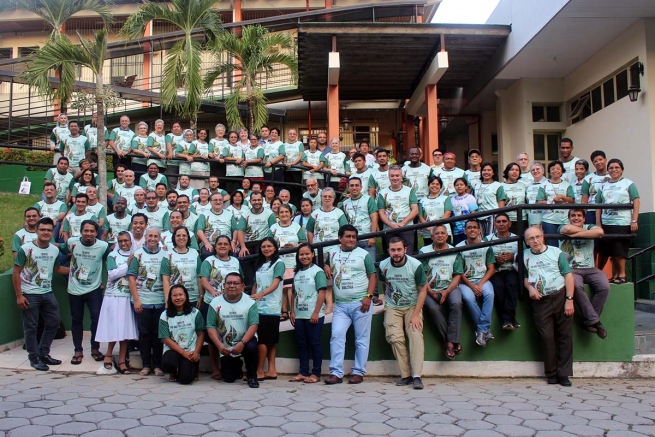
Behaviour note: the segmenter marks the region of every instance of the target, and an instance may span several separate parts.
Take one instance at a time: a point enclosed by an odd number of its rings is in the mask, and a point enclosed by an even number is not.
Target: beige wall
[[[641,92],[637,102],[632,102],[626,97],[566,129],[565,135],[574,140],[574,155],[589,160],[590,153],[597,149],[604,150],[609,158],[620,158],[625,166],[624,176],[634,181],[640,192],[642,204],[642,211],[653,211],[655,180],[653,174],[655,159],[652,146],[655,142],[655,133],[651,127],[655,125],[655,96],[648,92],[650,88],[655,90],[655,20],[648,20],[637,23],[615,40],[593,56],[564,80],[565,98],[570,99],[636,58],[645,64],[646,76],[641,79]]]

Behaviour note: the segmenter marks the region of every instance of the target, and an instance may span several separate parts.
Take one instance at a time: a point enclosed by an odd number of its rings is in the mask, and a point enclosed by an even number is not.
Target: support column
[[[152,75],[153,71],[152,66],[153,59],[152,46],[150,42],[144,42],[143,47],[144,51],[143,66],[143,72],[142,89],[148,91],[152,91]],[[151,21],[146,24],[144,31],[144,37],[153,36],[153,22]],[[146,102],[142,102],[142,108],[148,108],[150,104]]]
[[[431,157],[433,151],[439,147],[438,135],[439,133],[439,125],[437,101],[437,84],[430,84],[425,87],[425,96],[426,116],[423,120],[424,130],[424,142],[423,155],[428,161]]]
[[[339,102],[339,85],[328,85],[327,95],[328,135],[328,141],[332,138],[339,138],[339,123],[340,125],[339,116],[340,109]]]

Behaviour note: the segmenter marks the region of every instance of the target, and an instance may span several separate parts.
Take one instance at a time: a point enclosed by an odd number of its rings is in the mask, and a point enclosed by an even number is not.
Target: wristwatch
[[[247,344],[245,341],[241,340],[241,342],[245,347]]]
[[[368,292],[365,296],[366,298],[373,299],[373,295],[369,293]]]
[[[573,300],[574,299],[573,296],[566,296],[566,300]]]

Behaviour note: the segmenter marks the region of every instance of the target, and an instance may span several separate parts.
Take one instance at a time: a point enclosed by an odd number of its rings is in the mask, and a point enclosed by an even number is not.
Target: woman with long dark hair
[[[526,183],[521,178],[521,169],[518,163],[514,162],[510,162],[504,169],[503,174],[505,181],[502,185],[506,198],[506,206],[511,206],[526,204]],[[517,211],[508,211],[507,214],[510,220],[510,232],[517,233],[518,231],[518,226]],[[524,210],[520,219],[523,223],[523,230],[527,229],[527,211]]]
[[[205,338],[205,322],[200,311],[192,306],[187,289],[181,284],[175,284],[170,289],[167,301],[167,310],[161,314],[159,325],[159,336],[164,345],[164,352],[162,358],[162,369],[169,374],[168,381],[176,381],[182,384],[190,384],[196,376],[198,372],[200,353]]]
[[[162,260],[161,265],[161,271],[164,294],[168,299],[169,291],[173,285],[184,285],[191,303],[193,305],[200,308],[202,301],[199,296],[199,291],[201,288],[199,276],[201,261],[198,250],[191,248],[191,239],[189,231],[185,226],[180,226],[173,229],[171,246]]]
[[[259,352],[259,358],[257,372],[258,380],[269,379],[277,379],[277,374],[275,362],[276,352],[276,345],[279,341],[279,328],[282,304],[283,284],[285,269],[285,264],[280,258],[277,242],[271,237],[266,237],[260,242],[258,258],[255,264],[255,283],[253,284],[251,297],[258,302],[259,320],[258,336]],[[264,365],[268,359],[268,366],[267,373],[264,373]]]
[[[493,165],[489,162],[486,162],[481,165],[481,169],[480,173],[481,177],[480,181],[475,190],[475,196],[480,211],[484,211],[502,208],[505,206],[506,198],[502,184],[497,181]],[[482,235],[485,236],[491,234],[493,227],[493,216],[489,216],[480,219],[482,230]]]

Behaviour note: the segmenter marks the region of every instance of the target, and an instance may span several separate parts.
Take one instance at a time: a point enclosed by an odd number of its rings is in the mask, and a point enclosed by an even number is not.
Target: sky
[[[432,22],[447,23],[470,24],[484,24],[499,2],[499,0],[443,0],[436,12]]]

